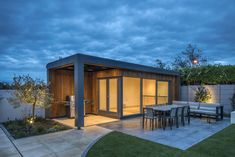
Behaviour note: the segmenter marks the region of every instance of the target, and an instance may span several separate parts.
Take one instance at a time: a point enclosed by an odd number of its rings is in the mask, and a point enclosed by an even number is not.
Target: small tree
[[[13,82],[12,85],[15,90],[15,91],[12,95],[12,97],[7,100],[16,107],[18,107],[22,104],[32,104],[32,113],[31,118],[34,119],[35,117],[35,107],[38,106],[45,108],[47,108],[49,107],[51,102],[53,99],[52,95],[49,92],[49,88],[45,82],[39,79],[34,79],[29,76],[19,76],[13,78]]]
[[[207,60],[206,58],[202,56],[202,50],[195,45],[189,44],[188,45],[184,51],[183,51],[175,57],[174,62],[172,64],[173,69],[179,71],[180,71],[185,68],[190,68],[194,67],[193,64],[193,60],[195,60],[195,58],[198,62],[197,64],[198,66],[203,65],[207,65]]]
[[[232,109],[233,112],[235,109],[235,92],[232,97],[231,99],[230,97]]]
[[[211,94],[209,90],[205,87],[202,85],[195,89],[195,91],[196,91],[194,99],[195,102],[209,102],[207,101],[211,99]]]
[[[155,62],[155,67],[162,69],[170,70],[171,69],[169,65],[165,63],[161,60],[160,59],[156,59]]]
[[[12,87],[10,83],[6,82],[0,82],[0,89],[12,89]]]

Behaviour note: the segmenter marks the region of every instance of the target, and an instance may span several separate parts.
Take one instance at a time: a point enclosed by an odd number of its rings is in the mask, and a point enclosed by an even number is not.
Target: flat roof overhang
[[[179,77],[180,75],[178,72],[167,70],[157,68],[153,67],[147,66],[131,63],[120,61],[109,59],[97,57],[81,54],[77,54],[70,56],[47,64],[47,67],[48,79],[49,81],[49,77],[50,69],[56,69],[65,68],[71,66],[73,66],[74,70],[74,82],[75,104],[76,106],[75,111],[75,123],[78,128],[83,127],[84,125],[84,90],[80,90],[80,89],[84,89],[84,71],[85,65],[91,65],[109,68],[113,68],[130,70],[134,71],[145,72],[153,73],[162,75],[177,76]]]
[[[76,54],[71,56],[57,60],[53,62],[47,64],[47,69],[51,69],[64,67],[66,66],[73,65],[76,63],[87,65],[93,65],[106,67],[113,68],[125,69],[130,70],[146,72],[159,74],[170,75],[179,76],[181,75],[177,72],[171,70],[167,70],[154,67],[148,66],[132,63],[124,62],[125,61],[120,61],[104,58],[98,57],[82,54]]]

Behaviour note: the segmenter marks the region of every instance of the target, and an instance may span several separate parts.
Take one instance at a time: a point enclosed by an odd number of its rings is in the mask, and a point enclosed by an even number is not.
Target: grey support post
[[[76,60],[74,64],[74,86],[75,94],[74,92],[75,98],[75,127],[76,125],[79,130],[82,127],[84,127],[84,64],[78,60]]]

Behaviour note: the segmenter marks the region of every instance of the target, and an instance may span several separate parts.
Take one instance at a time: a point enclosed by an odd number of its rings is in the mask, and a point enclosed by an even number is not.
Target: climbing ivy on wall
[[[235,65],[209,65],[205,66],[201,66],[192,68],[184,68],[180,70],[181,74],[181,83],[184,85],[192,84],[190,85],[197,84],[195,85],[202,84],[207,84],[211,85],[218,84],[234,84],[235,82]]]

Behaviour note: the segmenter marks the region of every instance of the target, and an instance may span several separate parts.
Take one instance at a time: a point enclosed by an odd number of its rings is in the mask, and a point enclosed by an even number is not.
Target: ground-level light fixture
[[[28,122],[31,124],[33,124],[33,120],[32,119]]]
[[[31,125],[34,123],[34,119],[35,118],[31,117],[26,121]]]

